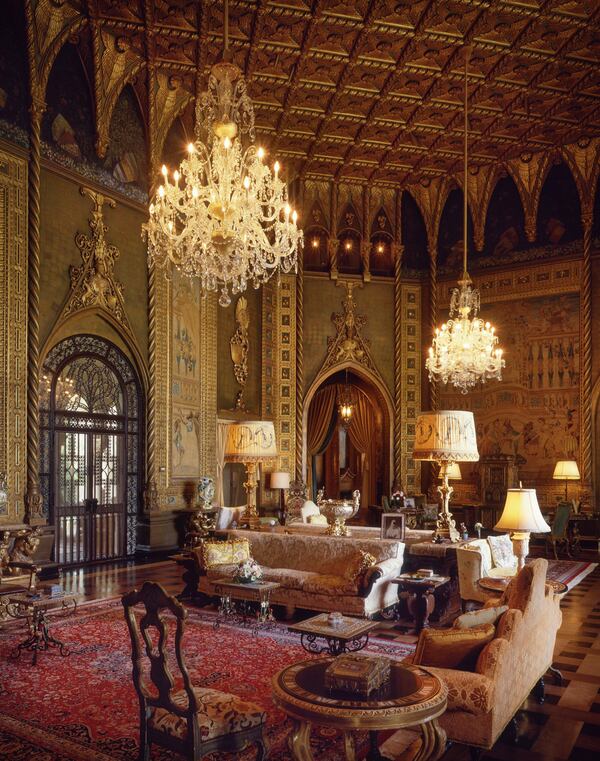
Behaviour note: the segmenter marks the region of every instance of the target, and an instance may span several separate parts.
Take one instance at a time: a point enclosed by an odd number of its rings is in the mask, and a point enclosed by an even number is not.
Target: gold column
[[[430,336],[427,345],[430,345],[437,323],[437,291],[438,287],[437,278],[437,248],[433,242],[428,243],[429,265],[429,285],[430,307]],[[436,381],[430,381],[430,410],[436,410],[438,406],[438,389]]]
[[[295,385],[296,393],[295,397],[296,411],[295,464],[294,472],[297,480],[302,480],[303,429],[304,390],[303,341],[303,308],[304,286],[303,263],[303,251],[299,251],[298,260],[298,271],[296,279],[296,362]]]
[[[216,478],[216,431],[217,409],[217,324],[218,294],[214,292],[203,294],[200,301],[200,338],[199,355],[200,405],[203,415],[203,422],[199,456],[201,473]]]
[[[395,242],[392,246],[392,254],[394,258],[394,373],[395,380],[394,389],[394,456],[393,461],[394,471],[393,476],[394,480],[401,481],[402,475],[402,436],[403,424],[402,413],[403,409],[402,396],[402,299],[401,276],[402,255],[404,248],[401,244]]]
[[[583,237],[583,254],[581,284],[580,311],[581,363],[580,404],[581,426],[581,460],[580,464],[582,484],[590,484],[592,473],[592,309],[591,304],[592,292],[591,250],[593,212],[589,211],[582,213]]]
[[[40,284],[40,240],[41,124],[45,106],[44,102],[34,97],[30,109],[30,146],[28,172],[28,280],[27,387],[27,480],[25,502],[25,519],[29,524],[38,525],[44,524],[46,520],[42,512],[42,499],[39,480],[39,400],[40,322],[39,294]]]

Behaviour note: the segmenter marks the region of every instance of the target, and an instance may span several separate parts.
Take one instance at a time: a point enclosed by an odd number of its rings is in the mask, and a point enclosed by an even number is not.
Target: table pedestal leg
[[[407,601],[409,611],[415,622],[415,632],[418,633],[423,629],[429,626],[428,620],[435,607],[435,603],[434,590],[430,588],[420,589],[409,596]]]
[[[425,723],[421,726],[422,734],[422,744],[413,761],[437,761],[445,751],[446,745],[446,733],[444,729],[440,727],[436,719],[430,721]]]
[[[367,761],[384,761],[384,757],[380,753],[378,745],[378,732],[375,730],[369,730],[369,750],[367,756]]]
[[[354,737],[351,731],[349,731],[344,733],[344,745],[346,757],[346,761],[356,761],[356,753]]]
[[[295,761],[314,761],[310,748],[310,743],[311,723],[304,721],[300,721],[294,720],[294,724],[292,732],[289,739],[290,750]]]

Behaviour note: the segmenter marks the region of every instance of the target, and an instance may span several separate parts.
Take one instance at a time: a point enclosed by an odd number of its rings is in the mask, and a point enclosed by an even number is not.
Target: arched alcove
[[[463,215],[463,192],[461,188],[456,187],[449,192],[441,215],[438,233],[437,250],[437,261],[438,267],[443,267],[458,272],[462,266],[464,230]],[[468,239],[468,252],[474,251],[473,230],[471,215],[469,209],[467,227]]]
[[[537,217],[537,244],[542,245],[552,245],[565,244],[582,238],[581,207],[577,187],[571,172],[566,163],[559,163],[551,167],[542,188],[539,201]]]
[[[375,275],[388,276],[393,276],[394,272],[394,262],[392,253],[393,233],[393,229],[386,211],[382,206],[376,213],[371,226],[370,240],[371,244],[369,263],[370,272]]]
[[[338,228],[338,270],[344,274],[359,274],[362,270],[361,248],[362,236],[359,216],[352,203],[348,202],[345,206],[340,217]]]
[[[488,207],[485,225],[484,248],[484,255],[497,258],[508,255],[512,251],[524,248],[527,244],[524,231],[525,220],[523,207],[517,187],[511,176],[507,175],[499,179],[492,193]]]
[[[355,362],[349,361],[337,365],[319,374],[312,383],[306,394],[303,407],[303,478],[310,482],[309,471],[312,467],[312,456],[309,452],[308,423],[311,405],[317,393],[328,385],[344,385],[347,371],[349,381],[360,391],[369,395],[375,402],[381,414],[380,461],[379,482],[370,490],[371,494],[361,495],[361,510],[369,507],[364,501],[367,497],[372,505],[376,496],[388,492],[391,481],[393,438],[392,422],[393,418],[393,404],[389,392],[381,378]],[[337,394],[334,406],[335,421],[337,419]]]
[[[304,269],[310,271],[319,271],[324,272],[328,270],[329,266],[329,253],[328,248],[329,236],[329,232],[327,228],[327,220],[319,199],[315,199],[307,216],[306,227],[304,233],[304,246],[303,261]]]
[[[93,103],[91,86],[76,45],[67,42],[57,56],[49,76],[46,95],[47,104],[42,123],[42,137],[52,149],[57,151],[75,161],[83,159],[92,163],[98,163],[95,150],[95,130],[93,114]]]
[[[148,168],[146,131],[142,117],[139,101],[133,87],[128,84],[123,89],[117,101],[112,116],[109,133],[109,143],[104,163],[106,168],[112,172],[114,179],[121,183],[137,185],[143,189],[147,189]]]
[[[427,246],[427,235],[426,226],[420,209],[413,197],[408,191],[403,191],[401,201],[401,238],[404,249],[402,259],[402,271],[428,270],[429,264]]]

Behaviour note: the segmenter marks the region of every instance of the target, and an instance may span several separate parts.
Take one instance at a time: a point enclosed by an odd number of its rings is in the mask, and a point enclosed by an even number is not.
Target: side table
[[[332,690],[325,686],[325,671],[334,658],[324,658],[292,664],[276,674],[272,681],[272,695],[274,703],[295,721],[290,741],[290,748],[295,761],[313,761],[310,745],[310,735],[313,724],[339,730],[343,733],[346,761],[355,761],[356,755],[352,730],[369,730],[370,746],[367,761],[383,761],[378,746],[378,731],[420,726],[422,734],[422,744],[412,761],[436,761],[445,750],[446,732],[437,724],[437,719],[447,708],[447,688],[439,678],[421,667],[392,661],[389,681],[367,698],[343,691]]]
[[[236,582],[229,578],[221,578],[214,581],[214,589],[220,600],[217,617],[214,624],[215,628],[228,621],[244,626],[251,626],[255,631],[260,628],[267,628],[273,625],[275,621],[270,602],[271,593],[280,587],[279,582],[257,581],[249,583]]]
[[[317,654],[327,653],[332,656],[336,656],[346,652],[356,652],[361,650],[368,644],[370,631],[378,626],[377,622],[343,616],[341,622],[333,627],[329,622],[327,613],[322,613],[299,623],[288,626],[288,631],[296,632],[301,634],[301,645],[306,652]],[[322,639],[322,643],[316,641]]]
[[[408,610],[415,623],[414,631],[417,635],[425,628],[429,628],[429,618],[435,607],[435,591],[450,582],[450,577],[442,576],[421,577],[414,574],[406,573],[395,578],[390,581],[398,585],[398,595],[406,600]]]
[[[13,649],[11,657],[18,658],[22,651],[33,652],[32,665],[36,664],[39,651],[47,651],[51,647],[57,647],[61,656],[65,657],[70,654],[67,646],[61,641],[52,636],[49,631],[49,621],[46,615],[50,610],[60,608],[74,614],[77,608],[77,600],[75,595],[65,594],[60,596],[19,594],[10,597],[7,607],[8,616],[17,619],[24,618],[30,635]]]

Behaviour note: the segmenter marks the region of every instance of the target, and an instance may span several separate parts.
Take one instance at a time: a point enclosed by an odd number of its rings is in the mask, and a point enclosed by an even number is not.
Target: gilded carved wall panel
[[[401,422],[402,428],[400,440],[401,454],[401,476],[404,487],[409,494],[421,492],[421,472],[420,463],[416,463],[412,457],[415,434],[416,415],[421,411],[421,383],[422,363],[421,328],[421,287],[417,284],[401,284],[401,318],[400,322],[401,338],[400,360],[401,364]]]
[[[0,437],[0,477],[6,479],[7,499],[0,502],[0,522],[14,521],[22,516],[25,482],[26,448],[27,348],[26,332],[27,328],[27,166],[26,162],[0,150]]]

